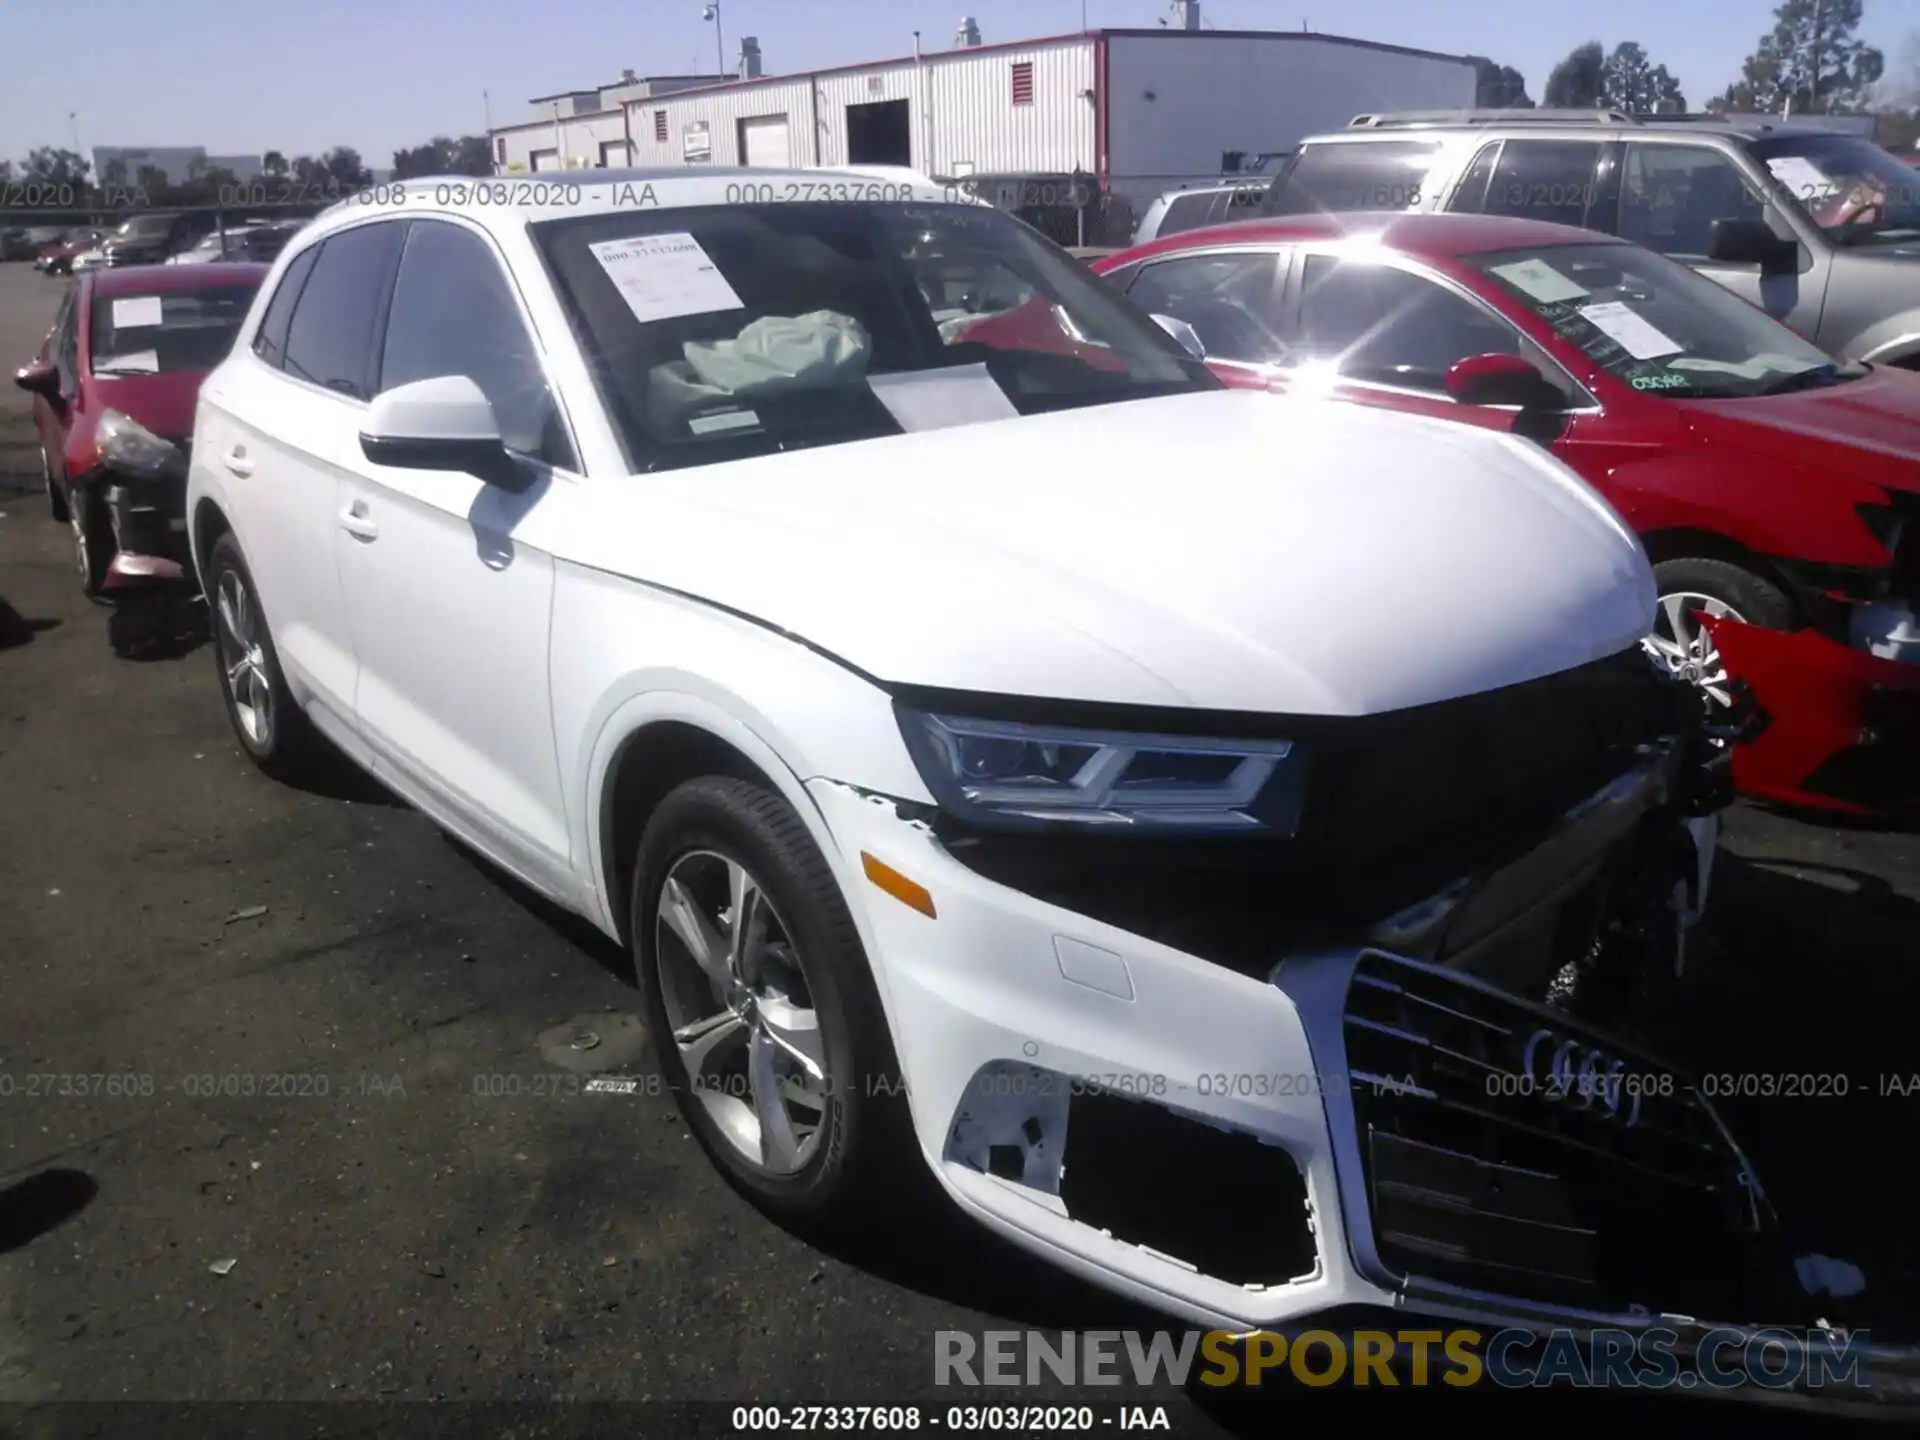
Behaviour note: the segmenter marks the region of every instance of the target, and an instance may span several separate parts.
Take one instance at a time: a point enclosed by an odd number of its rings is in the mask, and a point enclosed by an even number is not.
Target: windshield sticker
[[[757,428],[761,423],[757,414],[751,410],[737,410],[692,417],[687,421],[689,430],[696,435],[705,435],[741,429]]]
[[[638,321],[645,322],[745,308],[731,285],[691,233],[675,232],[595,243],[588,247]]]
[[[162,302],[160,296],[139,296],[112,300],[111,311],[112,325],[116,330],[155,327],[162,325]]]
[[[1772,176],[1797,197],[1803,200],[1823,197],[1839,189],[1834,181],[1807,158],[1797,156],[1780,156],[1766,161]]]
[[[983,363],[866,377],[868,386],[904,431],[911,433],[1016,417],[1019,413]]]
[[[1643,360],[1655,359],[1681,352],[1685,347],[1667,336],[1622,302],[1611,301],[1584,307],[1580,312],[1582,317],[1618,344],[1632,357]]]
[[[155,374],[159,372],[158,351],[148,350],[96,360],[93,367],[96,374],[123,373]]]
[[[1590,293],[1544,261],[1537,259],[1491,267],[1492,272],[1536,301],[1546,304],[1585,299]]]
[[[1668,374],[1644,374],[1631,377],[1630,384],[1637,390],[1689,389],[1693,384],[1682,375]]]

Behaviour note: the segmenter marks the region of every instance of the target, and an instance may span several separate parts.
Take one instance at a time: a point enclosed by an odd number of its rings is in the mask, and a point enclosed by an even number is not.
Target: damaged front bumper
[[[1043,900],[957,859],[928,823],[894,801],[823,779],[808,785],[840,850],[911,877],[933,896],[932,916],[864,887],[854,901],[893,1032],[923,1156],[954,1201],[993,1230],[1094,1283],[1214,1330],[1283,1332],[1352,1307],[1433,1313],[1490,1326],[1643,1326],[1678,1313],[1787,1319],[1741,1287],[1771,1222],[1758,1183],[1716,1114],[1682,1079],[1562,1010],[1517,999],[1502,984],[1545,946],[1582,948],[1592,890],[1619,878],[1619,853],[1667,837],[1656,857],[1666,924],[1680,936],[1705,906],[1728,764],[1663,741],[1526,849],[1352,933],[1344,944],[1274,950],[1261,968],[1221,962]],[[1712,1285],[1685,1278],[1716,1264]]]
[[[107,518],[114,550],[101,589],[112,598],[122,599],[146,590],[174,590],[194,583],[185,506],[185,466],[178,471],[155,477],[132,477],[104,467],[86,481],[88,490],[99,497],[101,510]]]
[[[1785,634],[1730,620],[1708,618],[1704,623],[1730,674],[1742,682],[1756,714],[1733,755],[1734,780],[1742,792],[1785,804],[1858,815],[1920,812],[1920,662],[1883,657],[1809,629]]]

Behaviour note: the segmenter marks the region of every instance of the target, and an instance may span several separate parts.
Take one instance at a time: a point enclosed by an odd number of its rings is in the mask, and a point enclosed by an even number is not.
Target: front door
[[[1761,221],[1785,238],[1795,232],[1727,153],[1711,146],[1642,141],[1627,144],[1622,178],[1619,235],[1690,266],[1782,321],[1811,342],[1817,333],[1829,270],[1801,246],[1805,270],[1768,276],[1757,264],[1732,265],[1708,259],[1714,220],[1726,218]]]
[[[467,474],[376,465],[360,456],[344,486],[336,544],[359,666],[354,708],[361,731],[376,752],[375,767],[431,808],[456,811],[476,833],[475,841],[534,885],[559,894],[567,884],[570,844],[553,735],[547,669],[554,559],[515,532],[549,487],[577,483],[573,450],[519,297],[489,241],[476,231],[448,221],[422,220],[410,224],[377,361],[376,392],[424,379],[465,374],[489,397],[506,445],[538,478],[532,489],[516,495]]]

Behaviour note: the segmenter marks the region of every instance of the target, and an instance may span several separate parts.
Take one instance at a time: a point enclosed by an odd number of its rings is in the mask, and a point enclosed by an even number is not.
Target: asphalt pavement
[[[25,396],[9,385],[0,400],[0,1425],[70,1433],[68,1402],[360,1402],[357,1433],[418,1428],[385,1402],[980,1403],[932,1384],[936,1331],[1150,1329],[1166,1323],[1035,1265],[951,1217],[911,1215],[847,1253],[826,1254],[769,1223],[718,1179],[653,1081],[631,1094],[586,1094],[580,1081],[597,1067],[632,1072],[622,1048],[639,1010],[622,954],[447,840],[427,820],[349,775],[309,792],[270,782],[246,762],[229,734],[207,645],[136,661],[110,652],[106,612],[81,596],[65,530],[48,518]],[[1808,1247],[1860,1263],[1876,1293],[1916,1294],[1908,1162],[1920,1090],[1916,1020],[1920,843],[1908,835],[1817,827],[1742,807],[1733,817],[1717,901],[1722,917],[1669,1046],[1702,1071],[1823,1078],[1732,1106],[1778,1205],[1808,1222]],[[1312,1392],[1235,1408],[1173,1391],[1097,1397],[1166,1407],[1174,1434],[1271,1433],[1278,1423],[1340,1424],[1377,1415],[1385,1397]],[[0,360],[10,372],[36,349],[64,284],[0,265]],[[1757,1433],[1740,1413],[1668,1399],[1636,1403],[1628,1422]],[[1457,1412],[1464,1396],[1395,1396],[1407,1419]],[[667,1433],[679,1412],[633,1411],[625,1433]],[[1087,1392],[1019,1390],[986,1400],[1089,1399]],[[1531,1397],[1493,1396],[1503,1418]]]

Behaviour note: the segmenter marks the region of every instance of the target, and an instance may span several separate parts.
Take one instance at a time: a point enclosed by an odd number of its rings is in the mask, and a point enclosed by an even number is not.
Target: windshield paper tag
[[[1536,301],[1547,304],[1587,298],[1590,293],[1544,261],[1537,259],[1491,267],[1492,272]]]
[[[756,428],[761,424],[757,413],[751,410],[737,410],[692,417],[687,421],[690,432],[696,435],[703,435],[741,429]]]
[[[1832,179],[1806,158],[1797,156],[1783,156],[1767,160],[1768,169],[1775,178],[1798,198],[1803,200],[1819,198],[1830,194],[1838,188]]]
[[[162,325],[162,302],[160,296],[139,296],[112,300],[111,313],[112,325],[116,330],[155,327]]]
[[[146,350],[95,361],[93,368],[97,374],[121,374],[130,373],[153,374],[159,373],[159,360],[157,351]]]
[[[1018,417],[1017,410],[983,363],[867,376],[867,384],[901,428],[909,433]]]
[[[677,232],[595,243],[588,247],[638,321],[644,322],[745,308],[731,285],[691,233]]]
[[[1622,302],[1606,302],[1584,307],[1578,312],[1581,316],[1625,349],[1635,359],[1649,360],[1679,353],[1685,348],[1660,331]]]

